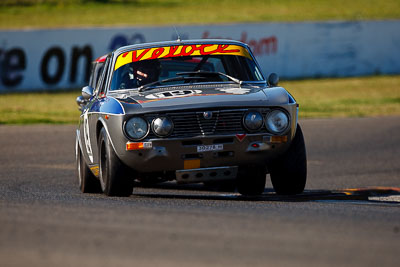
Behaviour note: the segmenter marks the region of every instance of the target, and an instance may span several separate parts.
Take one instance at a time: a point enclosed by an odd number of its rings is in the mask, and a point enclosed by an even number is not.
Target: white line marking
[[[368,197],[368,200],[376,201],[389,202],[399,202],[400,204],[400,195],[393,195],[391,196],[374,197]]]

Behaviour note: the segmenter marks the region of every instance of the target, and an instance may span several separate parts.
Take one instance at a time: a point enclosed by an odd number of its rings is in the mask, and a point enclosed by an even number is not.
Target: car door
[[[96,127],[95,123],[97,114],[94,112],[93,108],[99,100],[99,93],[100,85],[104,75],[104,67],[106,63],[103,59],[102,61],[93,61],[91,74],[89,82],[90,87],[94,88],[94,95],[82,109],[82,113],[80,119],[80,126],[79,124],[82,153],[86,161],[90,166],[96,164],[96,142],[92,142],[96,139],[95,133]],[[95,149],[95,151],[92,150]]]
[[[87,153],[91,164],[98,164],[98,145],[97,134],[96,130],[99,119],[102,115],[100,112],[100,107],[104,101],[104,93],[106,89],[107,79],[108,81],[109,70],[111,58],[110,54],[105,61],[102,66],[97,67],[98,71],[100,70],[102,71],[96,74],[96,78],[97,82],[95,83],[96,87],[94,91],[95,95],[88,105],[87,113],[84,116],[84,131],[85,141],[87,149]]]

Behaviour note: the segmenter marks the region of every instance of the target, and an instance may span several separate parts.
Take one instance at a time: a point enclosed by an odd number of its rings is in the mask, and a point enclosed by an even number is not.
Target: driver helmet
[[[146,60],[140,61],[136,63],[133,69],[133,73],[135,77],[141,86],[142,85],[147,84],[158,80],[160,75],[161,69],[159,60],[155,59],[153,60]]]

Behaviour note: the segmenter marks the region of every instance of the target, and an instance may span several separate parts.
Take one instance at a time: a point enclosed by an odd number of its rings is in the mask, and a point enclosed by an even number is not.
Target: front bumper
[[[184,170],[219,167],[251,165],[265,165],[266,162],[285,152],[291,141],[291,130],[282,136],[273,136],[266,134],[248,134],[244,136],[232,135],[214,136],[180,139],[155,139],[149,140],[145,146],[139,149],[129,150],[119,157],[127,165],[138,172],[147,173],[165,171],[175,171],[179,170],[184,174]]]
[[[223,167],[219,167],[203,168],[196,169],[176,170],[176,179],[178,183],[191,183],[204,182],[220,180],[234,180],[237,176],[238,170],[238,166],[227,166]]]

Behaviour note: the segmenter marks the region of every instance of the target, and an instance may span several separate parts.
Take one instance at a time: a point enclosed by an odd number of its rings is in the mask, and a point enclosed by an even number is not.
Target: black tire
[[[134,180],[127,175],[129,172],[124,164],[120,160],[116,154],[108,138],[105,128],[102,128],[100,132],[99,141],[99,174],[101,187],[105,195],[110,196],[122,196],[126,197],[131,195],[133,190]]]
[[[86,193],[100,193],[102,192],[99,180],[95,177],[84,160],[81,150],[78,144],[77,143],[76,160],[76,166],[78,182],[81,192]]]
[[[306,149],[303,134],[300,125],[298,124],[295,136],[292,141],[288,150],[281,156],[277,159],[271,162],[268,166],[273,187],[276,193],[280,195],[288,195],[301,194],[304,190],[307,178],[307,168]]]
[[[237,189],[240,194],[244,195],[253,196],[262,194],[265,190],[266,176],[265,168],[261,166],[251,166],[253,167],[239,168],[237,180]]]

